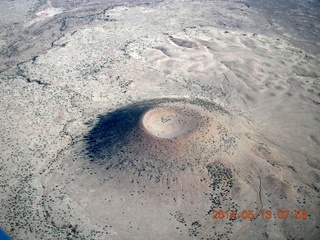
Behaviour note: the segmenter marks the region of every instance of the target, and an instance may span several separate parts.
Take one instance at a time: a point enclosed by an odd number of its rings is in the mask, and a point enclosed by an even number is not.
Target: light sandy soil
[[[319,190],[320,186],[320,81],[319,2],[290,1],[272,2],[266,7],[262,1],[121,1],[105,3],[74,1],[1,1],[0,52],[0,96],[0,226],[14,239],[302,239],[316,239],[320,234]],[[230,214],[213,220],[215,210]],[[231,211],[237,212],[237,220],[230,217]],[[252,213],[253,219],[244,219]]]

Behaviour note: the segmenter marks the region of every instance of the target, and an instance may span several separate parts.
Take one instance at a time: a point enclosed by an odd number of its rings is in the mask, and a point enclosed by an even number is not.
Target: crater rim
[[[150,135],[156,138],[160,139],[164,139],[171,140],[180,138],[190,134],[199,127],[200,123],[200,115],[197,111],[186,106],[170,105],[163,106],[157,106],[146,111],[142,116],[140,120],[140,125],[143,130]]]

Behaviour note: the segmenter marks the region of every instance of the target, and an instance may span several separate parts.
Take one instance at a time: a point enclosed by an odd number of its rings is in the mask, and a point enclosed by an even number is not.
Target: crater
[[[196,111],[184,106],[165,106],[155,108],[148,111],[143,115],[141,123],[142,128],[148,133],[156,137],[166,139],[176,139],[188,134],[192,132],[199,126],[200,122],[200,114],[196,112]]]

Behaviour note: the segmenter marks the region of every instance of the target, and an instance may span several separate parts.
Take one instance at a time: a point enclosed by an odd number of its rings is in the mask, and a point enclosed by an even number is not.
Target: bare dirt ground
[[[320,186],[320,81],[320,1],[256,1],[111,1],[107,3],[90,1],[0,1],[0,121],[0,227],[15,239],[316,239],[320,234],[319,190]]]

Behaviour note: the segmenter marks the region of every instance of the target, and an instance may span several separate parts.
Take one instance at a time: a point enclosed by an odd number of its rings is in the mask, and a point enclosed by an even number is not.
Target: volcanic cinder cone
[[[108,172],[113,171],[125,171],[133,175],[137,174],[140,176],[145,175],[157,182],[167,179],[175,179],[178,172],[187,168],[189,169],[202,168],[216,156],[223,153],[230,154],[236,147],[235,135],[227,125],[227,118],[219,111],[210,111],[199,106],[182,101],[172,100],[161,100],[157,102],[152,101],[145,103],[140,103],[102,117],[100,121],[87,137],[87,148],[93,161],[105,166]]]

